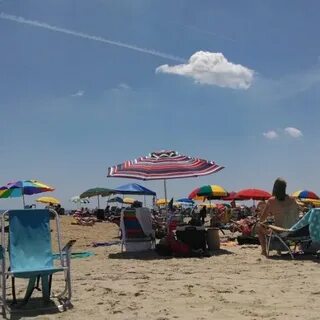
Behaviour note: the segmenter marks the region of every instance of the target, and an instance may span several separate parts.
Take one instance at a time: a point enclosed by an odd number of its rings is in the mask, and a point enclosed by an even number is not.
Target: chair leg
[[[36,290],[41,291],[40,284],[40,276],[37,276],[37,281],[36,282],[35,289],[38,289]]]
[[[287,248],[290,255],[293,261],[295,259],[291,249],[290,248],[287,244],[280,236],[276,235],[276,236],[283,245]]]
[[[265,236],[266,242],[266,251],[267,257],[269,257],[270,247],[272,236],[272,230],[269,236],[268,234],[268,238],[267,235]]]
[[[52,281],[52,279],[53,275],[51,274],[50,273],[49,280],[49,295],[51,295]]]
[[[11,277],[12,289],[12,295],[13,299],[12,304],[17,304],[16,296],[15,283],[15,277],[13,276]]]
[[[48,302],[49,300],[50,302],[50,289],[51,285],[50,284],[51,280],[49,279],[53,276],[51,275],[43,275],[42,277],[41,275],[42,288],[42,292],[44,301]]]
[[[33,277],[29,279],[29,281],[25,296],[23,300],[24,303],[27,303],[31,296],[35,288],[35,284],[37,279],[37,277]]]

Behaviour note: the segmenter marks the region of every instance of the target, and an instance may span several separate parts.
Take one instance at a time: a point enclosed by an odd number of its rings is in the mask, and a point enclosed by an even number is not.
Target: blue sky
[[[253,187],[271,190],[274,179],[280,176],[288,181],[288,192],[306,188],[320,193],[318,162],[320,151],[319,138],[320,64],[320,44],[318,40],[320,5],[318,1],[308,1],[308,5],[301,1],[212,1],[200,1],[96,0],[54,0],[0,1],[0,91],[1,129],[0,148],[1,154],[0,185],[19,179],[37,179],[55,187],[56,191],[50,194],[59,198],[67,209],[72,207],[69,198],[95,186],[116,187],[130,180],[106,178],[107,167],[161,149],[173,149],[185,154],[215,161],[227,168],[214,175],[201,178],[168,181],[168,195],[178,197],[185,196],[196,187],[205,184],[220,184],[230,191]],[[20,207],[20,199],[2,199],[0,208]],[[163,196],[161,180],[143,183]],[[31,204],[35,199],[34,195],[26,200]]]

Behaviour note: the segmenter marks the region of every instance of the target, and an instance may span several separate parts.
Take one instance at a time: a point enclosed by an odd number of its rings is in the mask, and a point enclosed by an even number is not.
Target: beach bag
[[[176,256],[186,256],[190,254],[190,246],[176,239],[175,238],[173,234],[169,234],[167,237],[167,239],[168,243],[173,255]]]
[[[160,244],[156,244],[155,251],[161,256],[172,256],[172,251],[170,247],[166,244],[164,244],[158,243]]]

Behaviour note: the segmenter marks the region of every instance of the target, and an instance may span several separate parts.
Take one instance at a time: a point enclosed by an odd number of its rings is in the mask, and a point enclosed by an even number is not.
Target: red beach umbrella
[[[242,200],[243,200],[242,198],[238,198],[237,196],[237,192],[232,191],[232,192],[229,193],[228,196],[221,198],[221,200],[229,201]]]
[[[235,197],[242,200],[251,200],[249,199],[256,200],[265,200],[269,199],[272,195],[268,192],[260,189],[243,189],[236,193]]]

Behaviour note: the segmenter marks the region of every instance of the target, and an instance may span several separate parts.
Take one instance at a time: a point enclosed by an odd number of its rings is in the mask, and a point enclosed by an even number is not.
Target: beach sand
[[[73,252],[92,251],[96,255],[86,258],[72,260],[73,308],[61,313],[56,310],[51,313],[45,312],[41,314],[36,311],[22,313],[14,319],[26,319],[32,316],[38,319],[106,319],[112,320],[125,319],[153,319],[157,320],[174,319],[271,319],[320,319],[320,276],[319,261],[311,256],[301,257],[292,262],[288,257],[268,259],[260,256],[260,249],[256,246],[223,246],[220,252],[209,258],[162,258],[153,253],[128,255],[120,253],[120,245],[93,248],[90,244],[94,241],[117,241],[118,227],[110,223],[96,223],[93,227],[71,225],[71,217],[62,217],[63,244],[72,239],[78,240],[73,248]],[[54,275],[53,290],[55,291],[63,286],[62,276]],[[23,295],[23,288],[19,288],[18,295]],[[35,296],[40,296],[41,292],[35,292]]]

